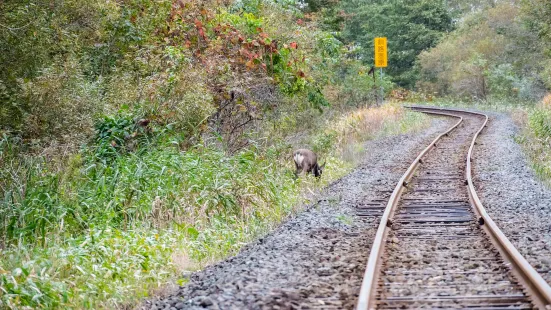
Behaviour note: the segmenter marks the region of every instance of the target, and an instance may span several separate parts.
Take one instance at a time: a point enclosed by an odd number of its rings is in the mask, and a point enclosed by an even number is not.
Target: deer
[[[313,173],[315,177],[320,178],[324,169],[326,162],[325,162],[320,166],[317,161],[317,155],[310,150],[306,149],[297,149],[293,154],[293,159],[296,167],[295,176],[296,178],[301,172],[305,171],[308,176],[309,173]]]

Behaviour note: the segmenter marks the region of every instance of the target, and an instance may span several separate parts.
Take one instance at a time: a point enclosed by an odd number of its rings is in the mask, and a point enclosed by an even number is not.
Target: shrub
[[[47,68],[43,69],[42,74],[32,81],[21,81],[22,97],[29,107],[24,119],[25,126],[22,127],[23,135],[30,138],[39,139],[43,137],[50,137],[57,140],[77,144],[81,143],[93,133],[93,117],[102,111],[103,105],[100,93],[99,82],[91,82],[86,79],[77,59],[72,58],[58,62]]]
[[[529,116],[529,125],[536,137],[542,139],[546,139],[551,137],[551,110],[543,109],[535,109]]]
[[[549,109],[551,109],[551,93],[549,93],[542,99],[541,104],[544,108]]]

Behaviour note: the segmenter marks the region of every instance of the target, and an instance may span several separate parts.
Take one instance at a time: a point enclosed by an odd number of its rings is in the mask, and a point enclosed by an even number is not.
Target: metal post
[[[381,66],[380,71],[380,75],[381,91],[381,106],[384,102],[384,95],[383,78],[383,69]]]

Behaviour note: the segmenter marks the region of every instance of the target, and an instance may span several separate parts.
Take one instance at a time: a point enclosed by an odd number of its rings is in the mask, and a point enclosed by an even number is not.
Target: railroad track
[[[471,162],[476,139],[488,122],[487,115],[465,111],[419,107],[410,107],[415,110],[426,113],[454,118],[458,121],[447,131],[435,139],[413,162],[392,193],[384,210],[372,248],[363,281],[357,306],[357,310],[376,309],[436,308],[487,309],[551,309],[551,288],[510,243],[486,212],[476,194],[471,175]]]

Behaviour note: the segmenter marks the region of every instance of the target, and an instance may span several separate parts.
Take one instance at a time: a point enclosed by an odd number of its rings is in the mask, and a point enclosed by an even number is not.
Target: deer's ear
[[[326,161],[324,161],[324,162],[320,167],[322,170],[325,166],[326,164]]]

